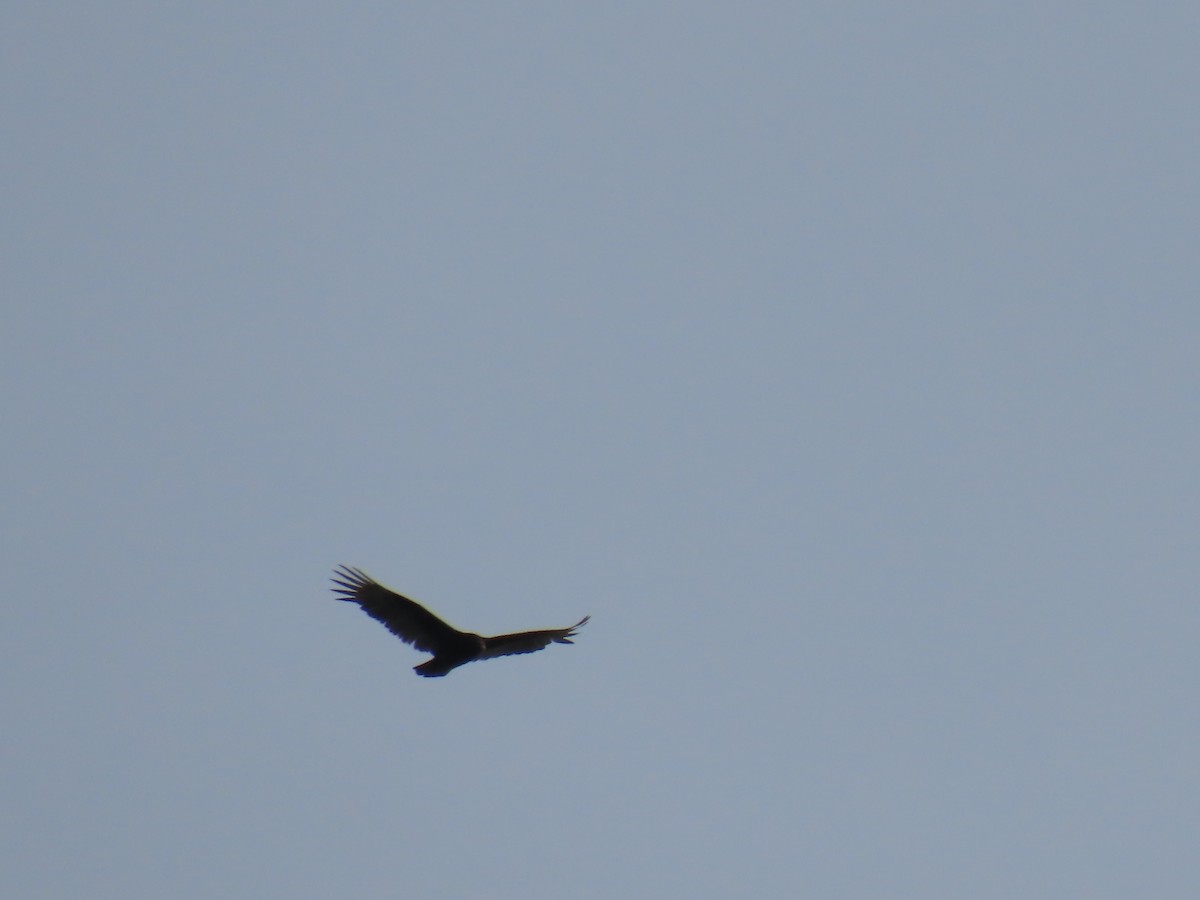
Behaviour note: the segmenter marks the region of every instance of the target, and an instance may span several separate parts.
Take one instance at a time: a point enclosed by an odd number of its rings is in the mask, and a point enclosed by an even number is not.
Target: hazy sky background
[[[1192,898],[1199,883],[1200,483],[1199,8],[1180,3],[603,3],[114,3],[11,3],[0,19],[4,178],[2,523],[7,603],[0,643],[4,730],[0,893],[7,897],[846,898]],[[428,682],[410,671],[425,658],[328,592],[328,574],[344,561],[425,602],[457,625],[484,632],[564,625],[593,614],[575,646],[470,666]]]

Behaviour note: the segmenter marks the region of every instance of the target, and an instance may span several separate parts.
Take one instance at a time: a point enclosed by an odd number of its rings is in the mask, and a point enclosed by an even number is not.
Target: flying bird
[[[553,643],[572,644],[576,630],[588,622],[590,615],[567,628],[523,632],[489,637],[457,630],[414,601],[386,588],[357,568],[341,565],[335,571],[333,590],[340,600],[355,602],[370,616],[381,623],[394,635],[419,650],[433,654],[433,658],[413,668],[419,675],[427,677],[444,676],[454,669],[469,662],[500,656],[535,652]]]

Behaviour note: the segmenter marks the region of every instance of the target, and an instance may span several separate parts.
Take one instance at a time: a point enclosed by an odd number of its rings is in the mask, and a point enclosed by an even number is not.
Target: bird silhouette
[[[571,627],[489,636],[459,631],[416,602],[383,586],[359,569],[341,564],[335,571],[333,590],[340,600],[356,602],[364,612],[384,625],[392,634],[419,650],[432,654],[433,658],[413,668],[420,675],[426,677],[444,676],[454,669],[469,662],[501,656],[536,652],[553,643],[571,644],[577,630],[590,620],[588,615]]]

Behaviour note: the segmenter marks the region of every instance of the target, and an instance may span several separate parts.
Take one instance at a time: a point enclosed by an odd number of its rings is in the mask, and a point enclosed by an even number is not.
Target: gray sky
[[[4,97],[3,552],[7,581],[0,675],[5,726],[0,892],[13,898],[442,897],[1186,898],[1200,881],[1198,516],[1200,280],[1197,276],[1200,11],[1185,4],[253,4],[15,4],[0,29]],[[339,562],[355,564],[464,627],[489,633],[591,620],[575,646],[466,667],[432,682],[410,672],[424,658],[328,592],[328,572]]]

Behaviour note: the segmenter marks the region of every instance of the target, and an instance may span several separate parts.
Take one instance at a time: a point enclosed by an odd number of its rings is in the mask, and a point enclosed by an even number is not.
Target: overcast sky
[[[1192,898],[1200,879],[1200,604],[1200,538],[1199,6],[1107,3],[112,3],[11,3],[0,24],[3,100],[2,555],[7,582],[0,655],[3,710],[0,893],[13,898],[920,898]],[[425,657],[328,592],[336,563],[357,565],[462,627],[485,633],[567,625],[591,613],[575,645],[468,666],[433,681],[411,673]]]

